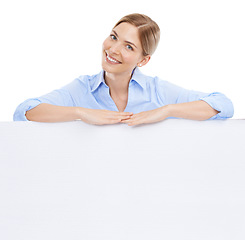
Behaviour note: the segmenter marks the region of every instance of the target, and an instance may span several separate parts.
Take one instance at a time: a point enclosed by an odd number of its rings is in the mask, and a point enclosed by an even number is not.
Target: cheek
[[[105,40],[102,45],[102,49],[105,50],[109,48],[110,46],[108,39],[105,39]]]
[[[126,50],[122,50],[122,56],[124,61],[128,63],[132,63],[134,64],[136,63],[138,58],[137,57],[135,53],[133,52],[128,51],[125,49]]]

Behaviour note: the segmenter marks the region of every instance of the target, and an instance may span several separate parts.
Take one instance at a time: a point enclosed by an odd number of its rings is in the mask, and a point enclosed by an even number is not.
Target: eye
[[[133,50],[132,46],[128,45],[125,47],[130,50]]]
[[[111,39],[116,40],[118,38],[113,34],[110,35]]]

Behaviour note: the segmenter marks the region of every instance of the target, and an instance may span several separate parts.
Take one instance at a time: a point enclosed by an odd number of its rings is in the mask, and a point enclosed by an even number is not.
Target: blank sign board
[[[123,124],[95,126],[78,121],[64,123],[0,122],[0,239],[9,240],[45,240],[49,239],[90,240],[151,240],[245,240],[245,120],[196,121],[176,119],[170,119],[159,123],[132,127]]]

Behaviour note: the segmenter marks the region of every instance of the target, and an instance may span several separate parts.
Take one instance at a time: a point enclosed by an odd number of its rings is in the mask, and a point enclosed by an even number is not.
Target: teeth
[[[119,63],[119,62],[109,57],[109,55],[106,56],[108,60],[115,63]]]

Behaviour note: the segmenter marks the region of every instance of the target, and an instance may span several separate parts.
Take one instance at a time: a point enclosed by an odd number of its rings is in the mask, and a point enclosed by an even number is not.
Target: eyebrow
[[[134,46],[137,48],[137,46],[133,43],[129,41],[125,41],[125,42]],[[114,30],[112,30],[113,33],[118,37],[119,37],[116,31]]]

